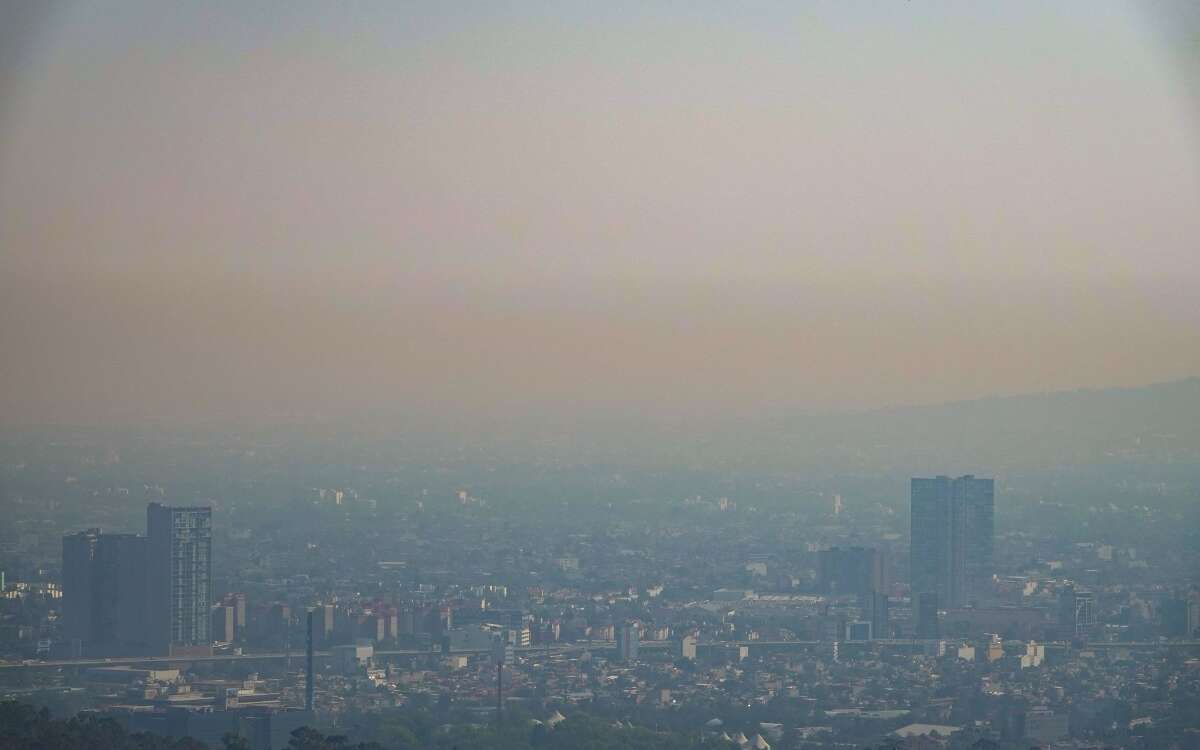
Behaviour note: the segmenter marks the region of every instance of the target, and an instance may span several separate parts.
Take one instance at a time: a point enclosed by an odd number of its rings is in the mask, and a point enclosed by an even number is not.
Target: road
[[[204,663],[270,661],[291,658],[301,664],[305,656],[305,651],[267,652],[202,656],[188,656],[126,657],[106,659],[87,658],[63,660],[16,662],[0,662],[0,670],[73,668],[115,666],[144,666]],[[740,647],[782,649],[819,647],[831,643],[816,641],[732,641],[728,642],[704,642],[696,645],[701,649]],[[1139,650],[1152,649],[1200,649],[1200,641],[1176,641],[1172,642],[1099,642],[1087,644],[1085,648],[1092,650],[1127,649]],[[562,653],[587,650],[610,650],[616,647],[615,641],[594,641],[569,644],[558,644],[548,649],[544,646],[517,647],[513,650],[518,653]],[[440,651],[425,649],[390,649],[374,651],[378,657],[440,655]],[[660,650],[677,648],[677,643],[668,641],[645,641],[639,644],[641,650]],[[877,645],[910,646],[918,642],[907,639],[872,641]],[[466,655],[489,653],[491,649],[454,649],[451,654]],[[318,651],[313,655],[323,658],[332,657],[332,651]],[[1045,646],[1064,646],[1068,644],[1049,642]],[[957,639],[946,639],[948,644],[957,643]]]
[[[236,654],[217,654],[205,656],[144,656],[101,658],[81,658],[77,659],[16,662],[0,662],[0,670],[104,667],[109,666],[146,666],[202,663],[252,661],[270,661],[291,658],[302,664],[306,654],[301,650],[288,652],[263,652]],[[440,651],[425,649],[391,649],[374,651],[378,657],[440,655]],[[587,643],[575,644],[562,644],[549,648],[550,653],[560,653],[589,648]],[[451,655],[465,655],[490,653],[490,648],[484,649],[453,649]],[[536,652],[545,653],[548,649],[543,646],[514,648],[517,653]],[[614,642],[595,642],[590,647],[599,649],[616,647]],[[330,658],[334,654],[329,651],[315,651],[314,657]]]

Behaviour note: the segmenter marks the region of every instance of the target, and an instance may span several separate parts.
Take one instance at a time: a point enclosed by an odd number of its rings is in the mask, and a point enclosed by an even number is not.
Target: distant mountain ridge
[[[987,397],[934,404],[888,407],[860,412],[864,414],[884,414],[906,412],[929,412],[998,406],[1023,408],[1030,407],[1041,408],[1067,405],[1106,409],[1115,406],[1122,410],[1148,410],[1155,412],[1164,407],[1177,412],[1173,407],[1189,405],[1194,410],[1200,410],[1200,376],[1139,386],[1065,390]]]
[[[174,439],[200,439],[218,447],[234,435],[248,444],[259,442],[328,457],[333,452],[352,462],[367,454],[384,463],[418,461],[478,461],[509,464],[638,466],[727,472],[762,471],[822,476],[869,476],[904,477],[927,473],[1007,474],[1090,467],[1111,471],[1156,467],[1141,473],[1144,479],[1169,473],[1200,484],[1200,377],[1144,386],[1051,392],[852,412],[802,413],[785,411],[755,416],[663,420],[625,415],[515,419],[474,420],[380,413],[363,418],[227,425],[218,422],[196,427],[134,427],[122,432],[99,427],[75,432],[50,428],[35,433],[48,440],[68,433],[83,441],[140,436],[158,446]]]
[[[783,414],[763,419],[743,419],[704,431],[704,436],[672,434],[679,450],[735,465],[744,464],[762,467],[856,471],[947,471],[975,469],[984,472],[1108,464],[1200,464],[1200,378],[1192,378],[1140,387],[1066,391],[986,398],[932,405],[897,407],[851,413]]]

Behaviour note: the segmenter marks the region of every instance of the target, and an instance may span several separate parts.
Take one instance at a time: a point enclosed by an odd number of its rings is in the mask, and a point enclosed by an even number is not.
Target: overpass
[[[161,666],[203,663],[227,663],[277,661],[293,658],[302,661],[306,652],[302,650],[287,652],[266,652],[193,656],[139,656],[104,658],[85,658],[61,660],[0,661],[0,672],[27,669],[49,669],[118,666]],[[747,647],[753,650],[801,650],[832,645],[831,641],[792,640],[786,641],[749,640],[745,641],[712,641],[696,643],[699,650]],[[1185,641],[1095,642],[1084,645],[1079,650],[1121,650],[1200,649],[1200,640]],[[545,653],[558,654],[590,650],[611,650],[616,648],[615,641],[582,641],[578,642],[513,648],[514,652],[532,654]],[[373,651],[376,657],[406,657],[442,655],[438,649],[386,649]],[[927,641],[908,639],[881,639],[870,641],[853,642],[841,641],[842,644],[912,647]],[[672,650],[679,647],[676,641],[644,641],[639,644],[639,650]],[[450,655],[472,655],[490,653],[490,648],[452,649]],[[329,651],[315,651],[316,658],[331,658],[334,654]],[[1064,642],[1043,642],[1046,647],[1070,647]],[[961,639],[932,639],[954,643]]]
[[[32,660],[0,662],[0,670],[76,668],[119,666],[162,666],[203,663],[224,663],[277,661],[292,658],[302,663],[306,652],[302,650],[287,652],[256,652],[236,654],[219,654],[192,656],[138,656],[103,658],[84,658],[60,660]],[[442,655],[438,649],[388,649],[373,651],[376,657],[404,657]],[[513,650],[518,653],[561,653],[574,650],[587,650],[587,644],[558,644],[548,649],[544,646],[517,647]],[[490,648],[452,649],[450,655],[468,655],[490,653]],[[334,654],[330,651],[314,651],[314,658],[331,658]],[[604,642],[597,642],[596,648],[605,648]],[[611,641],[606,647],[614,647]]]

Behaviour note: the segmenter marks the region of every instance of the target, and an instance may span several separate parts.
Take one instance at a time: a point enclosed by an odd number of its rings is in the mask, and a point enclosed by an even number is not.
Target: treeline
[[[47,708],[37,709],[30,705],[13,701],[0,702],[0,748],[7,750],[57,750],[61,748],[88,748],[92,750],[204,750],[205,745],[190,739],[176,740],[146,733],[129,733],[116,721],[85,714],[66,719],[54,719]]]
[[[577,712],[552,727],[521,717],[510,717],[502,725],[464,723],[438,724],[432,721],[429,712],[400,710],[364,716],[368,721],[353,735],[355,739],[368,738],[389,750],[695,750],[703,746],[704,750],[736,750],[736,744],[703,740],[699,733],[652,729],[627,725],[618,726],[615,721]]]
[[[91,714],[82,714],[66,719],[54,719],[48,710],[13,701],[0,702],[0,750],[73,750],[77,748],[92,750],[214,750],[204,743],[189,737],[173,738],[147,732],[129,732],[116,720]],[[345,737],[327,736],[313,729],[302,728],[293,733],[288,747],[292,750],[383,750],[382,746],[372,743],[350,744]],[[246,738],[227,733],[222,742],[221,750],[252,750]]]
[[[698,750],[735,750],[736,746],[719,742],[703,742],[698,734],[617,725],[609,720],[576,713],[552,728],[529,720],[507,721],[501,725],[435,724],[426,712],[399,711],[374,718],[369,726],[356,726],[353,737],[327,734],[305,726],[292,734],[289,750]],[[55,719],[48,710],[13,701],[0,702],[0,747],[4,750],[58,750],[62,748],[88,748],[92,750],[216,750],[193,738],[170,738],[155,734],[127,731],[117,720],[84,713],[67,719]],[[246,738],[226,734],[219,750],[252,750]]]

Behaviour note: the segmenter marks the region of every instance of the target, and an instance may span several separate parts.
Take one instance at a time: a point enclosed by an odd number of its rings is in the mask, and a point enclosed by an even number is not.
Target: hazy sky
[[[1200,373],[1200,121],[1196,13],[1161,14],[1170,5],[1109,2],[651,3],[131,2],[31,3],[0,21],[0,422],[340,412],[373,407],[504,413],[598,409],[656,413],[859,407],[1063,388],[1149,382]]]

